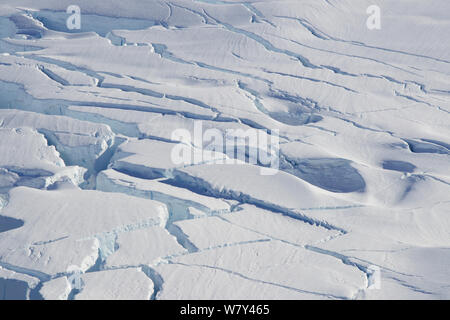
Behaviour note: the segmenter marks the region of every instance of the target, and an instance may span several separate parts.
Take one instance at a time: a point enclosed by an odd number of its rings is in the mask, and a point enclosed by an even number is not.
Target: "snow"
[[[33,271],[29,273],[40,272],[44,278],[48,275],[52,276],[66,272],[67,268],[71,265],[78,265],[81,269],[85,271],[94,265],[98,258],[99,250],[99,243],[97,239],[81,240],[64,239],[50,241],[47,243],[24,244],[23,247],[16,247],[10,252],[2,252],[2,261],[13,268],[18,267]]]
[[[62,116],[54,116],[14,110],[0,110],[0,118],[1,128],[9,128],[11,129],[25,127],[31,128],[44,135],[47,144],[54,146],[64,160],[65,165],[78,165],[86,168],[90,171],[94,170],[99,166],[100,158],[105,152],[110,147],[114,144],[115,135],[107,125],[97,125],[93,123],[74,119]]]
[[[60,277],[55,279],[45,282],[39,292],[44,299],[49,300],[67,300],[72,290],[68,281],[67,277]]]
[[[349,254],[359,261],[370,261],[382,268],[383,279],[386,279],[387,283],[382,283],[380,290],[366,290],[363,297],[371,299],[380,298],[384,296],[390,299],[395,298],[395,292],[398,290],[405,291],[406,298],[428,299],[432,298],[444,299],[448,299],[449,295],[445,289],[448,285],[448,254],[448,248],[430,246],[422,247],[418,246],[416,247],[398,243],[394,245],[374,237],[364,236],[365,241],[363,247],[359,241],[363,235],[354,235],[348,234],[334,241],[319,246],[331,250],[335,250],[344,254]],[[409,286],[413,292],[408,292],[404,289]]]
[[[62,277],[51,280],[45,283],[39,292],[43,298],[51,300],[65,300],[71,296],[77,300],[148,300],[153,292],[153,283],[139,268],[129,268],[129,269],[87,273],[81,274],[79,279],[80,287],[74,291],[67,277]]]
[[[130,140],[121,145],[111,160],[111,167],[119,171],[124,172],[130,175],[146,179],[150,179],[160,178],[168,175],[167,171],[173,171],[176,167],[180,167],[207,162],[202,159],[203,150],[198,148],[192,148],[187,146],[188,150],[193,154],[191,161],[183,162],[178,164],[173,161],[173,152],[177,144],[151,140]],[[220,153],[213,153],[209,158],[211,162],[217,159],[225,159],[226,157]]]
[[[259,174],[259,167],[254,165],[246,164],[205,164],[175,170],[175,184],[185,184],[194,189],[198,189],[205,188],[210,193],[224,196],[239,201],[253,203],[265,206],[272,206],[281,210],[335,207],[348,205],[348,203],[334,198],[332,194],[317,188],[296,177],[280,171],[273,176],[264,176]],[[270,185],[274,188],[268,189],[264,187]],[[230,175],[231,171],[238,176]],[[326,193],[327,197],[321,196]]]
[[[286,217],[280,214],[265,210],[249,205],[242,205],[240,210],[228,215],[222,217],[223,220],[234,226],[238,229],[249,230],[264,236],[266,238],[275,239],[301,246],[329,240],[341,234],[341,231],[329,230],[325,228],[317,228],[297,219]]]
[[[0,145],[0,190],[5,191],[15,186],[30,186],[36,188],[45,188],[60,180],[69,180],[75,185],[80,184],[83,180],[83,175],[86,170],[78,166],[66,167],[58,152],[53,146],[47,145],[47,141],[44,136],[33,129],[20,127],[15,129],[0,128],[0,137],[2,141],[10,141],[11,145],[5,144]]]
[[[5,0],[0,5],[0,299],[440,299],[449,299],[450,227],[450,62],[448,0],[379,0],[381,29],[369,30],[366,24],[370,0],[239,1],[203,0],[95,1],[79,0],[81,29],[67,29],[67,2],[52,0]],[[249,142],[246,154],[279,150],[274,175],[261,174],[267,162],[249,163],[223,150],[220,140],[205,139],[204,132],[213,133],[228,143],[234,138],[230,131],[279,133],[279,140],[262,145]],[[173,159],[180,147],[192,156],[180,162]],[[373,270],[380,270],[380,281],[375,287]],[[188,141],[176,132],[191,135]]]
[[[164,180],[150,180],[138,178],[121,173],[113,169],[109,169],[101,172],[97,177],[97,189],[102,191],[111,192],[120,192],[139,197],[153,199],[164,203],[169,206],[179,202],[181,206],[189,208],[196,208],[208,215],[230,212],[230,204],[221,199],[205,196],[195,193],[183,188],[180,188],[164,183]]]
[[[177,264],[222,270],[229,273],[241,275],[256,282],[273,283],[280,287],[285,287],[295,291],[299,287],[301,292],[308,293],[319,297],[324,296],[328,298],[351,298],[358,288],[364,286],[366,279],[357,268],[345,265],[340,261],[333,258],[295,247],[279,242],[261,242],[241,245],[237,251],[232,247],[219,248],[212,251],[201,252],[186,256],[174,258],[172,263]],[[155,269],[164,269],[165,265]],[[177,273],[176,268],[172,273]],[[183,269],[177,271],[183,273]],[[274,259],[277,263],[273,264]]]
[[[2,298],[2,300],[20,300],[29,299],[31,296],[31,291],[37,287],[39,283],[39,279],[30,276],[5,269],[0,266],[0,295]]]
[[[167,256],[167,257],[184,253],[187,250],[177,243],[176,238],[170,235],[168,231],[160,227],[150,227],[150,228],[138,230],[118,235],[116,242],[119,249],[108,257],[105,264],[105,268],[118,268],[126,266],[151,265],[155,263],[159,258]]]
[[[239,299],[237,300],[260,299],[270,300],[281,299],[326,299],[326,297],[319,296],[309,293],[298,291],[293,291],[280,285],[256,281],[233,273],[220,270],[213,268],[207,268],[199,266],[167,264],[157,270],[164,279],[164,290],[159,293],[156,297],[157,299],[166,300],[188,299],[195,300],[216,299],[220,300]]]
[[[237,228],[218,217],[208,217],[196,220],[185,220],[176,223],[197,249],[201,250],[212,249],[220,247],[232,246],[234,244],[239,244],[263,241],[267,241],[267,237],[257,233],[243,229]]]
[[[122,194],[108,193],[72,189],[47,191],[23,187],[13,188],[9,193],[9,203],[2,211],[2,215],[24,222],[23,226],[0,234],[2,245],[0,253],[2,264],[13,270],[27,270],[26,273],[46,279],[65,273],[71,265],[78,266],[83,272],[95,266],[98,260],[106,258],[110,252],[110,242],[121,233],[153,226],[165,226],[168,216],[167,210],[164,205],[154,201],[145,199],[136,199],[132,209],[128,205],[131,197]]]
[[[153,292],[154,286],[153,282],[139,269],[127,269],[125,270],[116,270],[85,274],[81,277],[84,284],[84,288],[80,293],[75,296],[76,300],[149,300]]]

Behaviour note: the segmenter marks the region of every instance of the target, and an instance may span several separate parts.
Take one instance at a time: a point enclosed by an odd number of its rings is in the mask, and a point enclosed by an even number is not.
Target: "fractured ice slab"
[[[186,146],[187,150],[191,150],[191,154],[189,158],[182,159],[184,162],[178,163],[174,159],[173,155],[176,151],[177,143],[172,143],[155,140],[131,140],[121,145],[112,159],[112,168],[127,174],[133,176],[145,179],[154,179],[167,176],[175,168],[205,162],[202,158],[203,153],[202,149]],[[216,159],[226,159],[226,155],[216,152],[209,152],[208,158],[210,161]]]
[[[272,240],[279,240],[297,246],[301,247],[305,245],[328,241],[341,234],[339,231],[329,230],[325,228],[319,228],[298,220],[286,217],[276,213],[249,205],[243,205],[233,212],[215,217],[209,217],[200,219],[177,221],[175,223],[183,232],[195,246],[201,250],[209,249],[214,249],[222,247],[236,247],[237,250],[241,244],[257,242],[262,242]]]
[[[78,166],[66,167],[64,162],[60,157],[54,146],[49,146],[47,141],[43,135],[32,129],[28,128],[0,128],[0,140],[3,142],[0,145],[0,190],[7,190],[12,187],[21,185],[39,188],[45,188],[57,181],[66,179],[76,185],[80,184],[83,180],[84,169]]]
[[[241,201],[282,210],[287,209],[320,208],[342,206],[349,205],[345,201],[333,198],[332,194],[309,184],[298,178],[281,171],[272,176],[264,176],[260,174],[260,167],[248,164],[206,164],[177,169],[174,172],[173,184],[175,185],[187,187],[196,192],[229,198]]]
[[[256,281],[248,277],[229,271],[214,268],[192,265],[168,264],[164,264],[155,268],[164,280],[162,290],[158,292],[156,298],[160,300],[187,299],[199,300],[220,299],[240,299],[244,300],[251,299],[271,300],[276,299],[326,299],[326,297],[294,289],[268,281]]]
[[[143,135],[140,129],[140,125],[146,125],[150,127],[159,122],[163,118],[163,114],[142,111],[118,109],[112,108],[105,108],[85,106],[69,106],[68,109],[67,114],[72,114],[79,118],[108,124],[114,131],[130,137],[139,137]]]
[[[83,240],[75,240],[68,238],[61,238],[53,241],[29,244],[24,244],[23,247],[17,247],[13,250],[7,252],[2,250],[1,253],[1,261],[14,267],[19,267],[17,270],[23,269],[28,271],[29,274],[34,274],[44,280],[51,276],[67,272],[68,268],[72,266],[78,266],[80,270],[85,271],[94,266],[98,258],[99,252],[99,242],[96,238]]]
[[[19,243],[32,243],[57,239],[64,237],[71,237],[80,239],[116,229],[131,229],[145,226],[158,225],[164,226],[167,219],[166,207],[162,204],[155,201],[137,198],[131,198],[126,195],[93,191],[72,190],[56,191],[44,191],[22,187],[10,191],[9,205],[2,210],[2,215],[23,220],[27,222],[21,230],[8,232],[8,238],[15,236],[16,244],[6,244],[5,234],[1,236],[5,240],[3,248],[11,246],[15,247]],[[129,205],[129,199],[133,199],[135,205],[131,209]],[[30,200],[25,203],[21,200],[24,196]],[[109,210],[105,210],[104,206],[108,206]]]
[[[34,128],[40,133],[44,135],[50,145],[54,145],[65,161],[65,165],[78,165],[86,168],[90,170],[94,170],[96,161],[114,142],[114,134],[108,126],[61,116],[53,116],[16,110],[0,110],[0,122],[2,128],[6,128],[29,127]]]
[[[42,287],[39,291],[40,295],[46,300],[67,300],[72,290],[71,286],[67,278],[68,277],[58,277],[60,278],[53,279],[43,283]]]
[[[449,284],[449,272],[447,267],[450,259],[450,252],[447,248],[439,247],[422,247],[417,245],[404,243],[393,243],[382,237],[371,236],[359,233],[351,233],[343,236],[331,242],[318,244],[318,247],[342,254],[362,263],[379,267],[381,271],[379,290],[363,290],[359,298],[378,299],[382,297],[395,298],[394,292],[399,292],[409,299],[448,299],[448,293],[445,289]]]
[[[22,300],[29,299],[30,297],[31,290],[35,289],[39,283],[39,279],[3,268],[0,265],[0,300]]]
[[[366,286],[365,274],[355,266],[345,265],[338,259],[277,241],[262,242],[243,244],[238,247],[225,247],[174,258],[171,263],[189,266],[203,267],[239,275],[243,278],[250,279],[259,283],[271,283],[276,286],[290,289],[295,292],[301,292],[314,295],[318,297],[337,298],[350,298],[361,288]],[[189,268],[174,270],[183,273],[188,272]],[[155,269],[164,269],[164,265]]]
[[[2,142],[1,162],[2,166],[9,167],[14,166],[33,169],[34,165],[36,170],[42,169],[42,171],[64,166],[64,161],[59,157],[58,153],[53,146],[48,146],[44,136],[32,129],[28,128],[19,128],[15,129],[11,128],[2,128],[0,131]]]
[[[225,221],[218,217],[207,217],[205,218],[179,221],[175,223],[189,239],[199,250],[212,249],[220,247],[232,246],[250,242],[266,241],[268,237],[245,229],[237,227]]]
[[[442,142],[430,140],[423,142],[411,140],[405,140],[408,144],[409,147],[412,152],[419,153],[428,153],[445,154],[449,154],[450,152],[450,147],[449,145]]]
[[[299,220],[283,216],[268,210],[264,210],[251,205],[242,205],[240,210],[227,215],[222,215],[222,219],[235,227],[255,232],[267,238],[279,240],[301,246],[328,241],[341,234],[341,232],[324,228],[319,228]]]
[[[40,290],[40,293],[44,299],[55,300],[65,300],[69,299],[84,300],[149,300],[153,292],[153,283],[140,268],[129,268],[96,272],[83,273],[76,277],[77,284],[73,285],[66,276],[61,277],[45,282]]]
[[[83,274],[81,278],[84,284],[80,293],[75,296],[75,300],[149,300],[153,293],[154,285],[151,279],[146,276],[139,268],[132,268],[128,269],[124,269],[104,271],[88,273]]]
[[[105,269],[129,266],[150,265],[156,263],[159,258],[169,257],[174,255],[186,253],[187,251],[177,243],[176,238],[168,233],[166,229],[159,227],[149,227],[149,228],[137,230],[119,234],[115,242],[117,249],[107,259],[105,265]]]
[[[0,297],[63,299],[107,298],[166,299],[334,299],[449,298],[449,239],[450,51],[449,47],[448,0],[434,0],[432,7],[419,0],[399,1],[382,1],[382,33],[365,28],[369,1],[268,1],[176,0],[167,1],[111,0],[111,6],[89,0],[77,0],[82,12],[82,30],[69,30],[65,27],[67,2],[53,0],[5,0],[0,7],[0,130],[11,130],[11,134],[0,134],[0,247]],[[171,135],[180,128],[194,136],[194,124],[202,119],[205,130],[256,129],[280,131],[280,172],[273,176],[260,176],[260,165],[208,165],[196,160],[174,165],[170,154],[180,139]],[[75,290],[69,282],[71,265],[81,268],[82,288]],[[370,266],[381,268],[381,290],[371,290]],[[204,141],[192,141],[193,155],[206,146]]]
[[[186,209],[193,208],[202,212],[207,215],[223,213],[230,211],[230,204],[221,199],[213,197],[209,197],[181,188],[164,183],[164,180],[155,180],[141,179],[117,171],[113,169],[108,169],[99,173],[97,177],[97,189],[102,191],[111,192],[119,192],[131,195],[163,202],[167,205],[169,210],[176,210],[177,207]],[[172,217],[176,220],[181,217]]]
[[[27,273],[34,274],[44,279],[50,275],[65,273],[70,265],[75,265],[84,271],[95,265],[98,256],[106,257],[109,244],[105,241],[107,233],[115,236],[122,232],[153,226],[165,226],[168,216],[166,206],[156,201],[130,197],[125,195],[95,191],[85,191],[73,189],[65,190],[44,191],[22,187],[11,189],[9,196],[9,203],[2,211],[2,216],[24,221],[24,226],[0,233],[0,240],[2,244],[0,251],[0,262],[21,269],[28,270]],[[132,199],[134,204],[132,208],[128,205]],[[21,201],[25,197],[27,201]]]

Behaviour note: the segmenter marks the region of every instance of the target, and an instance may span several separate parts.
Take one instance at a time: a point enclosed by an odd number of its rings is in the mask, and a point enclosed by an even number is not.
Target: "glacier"
[[[371,0],[136,0],[75,1],[79,14],[70,0],[7,0],[0,2],[0,299],[49,300],[279,299],[336,300],[363,299],[450,299],[450,54],[450,3],[445,0],[377,0],[375,6]],[[191,157],[178,163],[174,158],[177,150],[185,150]],[[261,142],[257,139],[276,135],[278,139]],[[277,161],[264,161],[260,155],[271,156]]]

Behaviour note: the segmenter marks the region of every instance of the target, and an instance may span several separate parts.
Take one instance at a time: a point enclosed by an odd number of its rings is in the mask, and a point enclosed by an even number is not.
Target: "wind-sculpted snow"
[[[377,1],[380,17],[370,14],[374,4],[369,0],[238,1],[224,0],[106,0],[102,1],[8,0],[0,3],[0,299],[449,299],[450,293],[448,266],[450,257],[450,54],[448,16],[450,4],[444,0]]]

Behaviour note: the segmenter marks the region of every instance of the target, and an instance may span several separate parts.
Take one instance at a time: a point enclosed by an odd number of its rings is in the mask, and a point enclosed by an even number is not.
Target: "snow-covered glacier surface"
[[[6,0],[0,2],[0,299],[450,299],[450,2],[446,0],[99,0]],[[220,147],[234,141],[237,153]],[[252,134],[267,141],[255,144]],[[231,132],[245,133],[243,140],[235,137]]]

